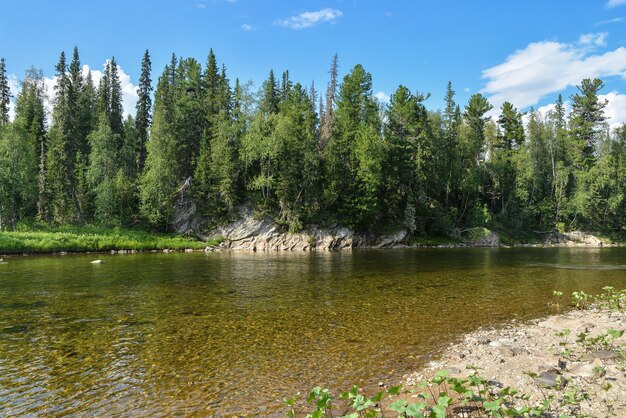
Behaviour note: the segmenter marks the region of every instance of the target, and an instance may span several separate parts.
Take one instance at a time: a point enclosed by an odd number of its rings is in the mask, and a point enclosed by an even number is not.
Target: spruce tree
[[[78,187],[76,157],[80,140],[77,122],[77,95],[69,75],[64,52],[62,52],[56,67],[56,79],[54,105],[47,158],[48,170],[52,196],[53,214],[56,220],[63,222],[75,220],[81,223],[84,222]]]
[[[278,107],[280,99],[279,94],[278,87],[273,70],[270,70],[268,78],[263,84],[262,89],[262,95],[260,101],[259,108],[264,115],[269,115],[278,112]]]
[[[25,204],[23,210],[25,215],[31,217],[37,215],[40,220],[49,220],[49,198],[45,182],[45,169],[43,165],[45,161],[46,139],[46,118],[44,105],[45,95],[45,85],[42,71],[31,67],[26,71],[21,90],[16,100],[16,113],[15,122],[23,131],[27,137],[28,149],[28,169],[23,178],[27,179],[24,185],[30,195],[24,202]],[[38,190],[36,186],[38,175],[43,175],[42,187]],[[38,170],[38,160],[42,166]]]
[[[330,80],[327,87],[325,108],[324,110],[320,102],[320,117],[322,121],[320,126],[320,141],[319,148],[323,151],[333,135],[334,129],[334,102],[336,94],[338,71],[338,55],[334,54],[329,72],[330,76]],[[323,110],[326,112],[322,113]]]
[[[179,186],[180,174],[178,164],[176,134],[173,123],[174,103],[174,75],[175,69],[166,66],[158,81],[155,93],[155,104],[150,138],[147,144],[147,154],[145,168],[140,181],[141,215],[152,224],[165,228],[169,225],[174,208],[173,203],[174,194]]]
[[[151,93],[153,89],[151,83],[151,62],[149,52],[146,48],[141,64],[141,73],[137,89],[138,99],[136,106],[135,127],[137,138],[136,144],[138,157],[137,164],[137,172],[142,172],[145,166],[146,154],[146,145],[148,140],[149,130],[151,122],[151,108],[152,104]]]
[[[329,211],[338,213],[341,219],[356,227],[362,227],[373,220],[380,210],[378,198],[380,183],[376,176],[382,162],[383,152],[380,148],[380,123],[378,107],[372,93],[372,84],[371,75],[358,63],[344,78],[339,91],[335,116],[336,128],[327,145],[325,156],[325,163],[327,168],[325,198]]]
[[[9,109],[11,94],[7,76],[6,73],[6,64],[4,58],[0,58],[0,127],[1,127],[9,123]]]
[[[577,86],[579,93],[571,96],[572,104],[572,110],[570,116],[570,125],[571,133],[577,144],[580,151],[579,160],[587,169],[594,163],[596,147],[598,145],[601,132],[602,125],[606,118],[604,114],[604,109],[608,102],[602,101],[598,98],[599,91],[604,87],[604,83],[599,79],[583,79],[581,85]]]

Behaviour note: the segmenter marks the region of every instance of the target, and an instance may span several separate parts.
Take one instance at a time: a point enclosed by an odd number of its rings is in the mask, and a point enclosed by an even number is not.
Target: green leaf
[[[426,407],[426,404],[422,402],[423,403],[413,403],[407,406],[405,413],[408,416],[413,416],[415,417],[423,415],[423,412]]]
[[[609,329],[607,332],[607,334],[616,339],[621,337],[624,335],[624,331],[622,330]]]
[[[394,402],[389,405],[389,409],[400,414],[404,414],[405,411],[408,404],[408,401],[404,400],[405,399],[401,399]]]
[[[387,391],[388,394],[393,395],[398,395],[400,394],[402,389],[402,385],[397,385],[399,386],[394,386],[389,388]]]

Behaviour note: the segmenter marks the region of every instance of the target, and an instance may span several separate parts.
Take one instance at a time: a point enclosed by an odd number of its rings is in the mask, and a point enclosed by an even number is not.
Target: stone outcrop
[[[573,247],[580,246],[603,247],[603,242],[599,238],[589,233],[577,231],[563,233],[557,232],[550,234],[546,239],[546,244],[555,244],[563,246],[569,246]]]
[[[380,248],[395,247],[404,244],[410,234],[405,230],[399,230],[392,234],[379,236],[374,236],[359,234],[348,228],[339,226],[324,228],[314,225],[298,233],[291,233],[268,217],[255,218],[250,207],[241,207],[239,219],[226,225],[218,227],[209,234],[209,238],[220,238],[225,239],[219,248],[223,249],[257,251],[300,251],[317,250],[328,251],[357,248]]]

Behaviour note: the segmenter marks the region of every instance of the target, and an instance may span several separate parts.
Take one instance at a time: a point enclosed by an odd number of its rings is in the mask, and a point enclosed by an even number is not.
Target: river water
[[[553,290],[599,293],[604,285],[626,288],[626,249],[501,248],[497,249],[395,250],[360,250],[330,253],[223,253],[37,256],[7,258],[0,266],[0,415],[162,416],[265,415],[282,410],[281,400],[318,385],[345,389],[354,384],[373,387],[381,380],[396,384],[402,374],[417,369],[462,333],[484,326],[497,326],[513,319],[526,320],[554,312],[548,306]],[[95,257],[105,260],[101,265],[89,264]]]

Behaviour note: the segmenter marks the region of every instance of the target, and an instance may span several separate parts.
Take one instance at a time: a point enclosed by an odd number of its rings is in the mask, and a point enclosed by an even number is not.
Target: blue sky
[[[547,106],[560,91],[566,96],[574,91],[573,86],[585,77],[600,77],[607,83],[604,92],[611,101],[608,111],[614,122],[626,121],[626,0],[576,0],[476,1],[428,0],[401,1],[325,0],[285,1],[244,0],[110,1],[105,2],[26,0],[0,0],[0,56],[6,57],[8,73],[14,76],[14,88],[30,64],[42,68],[46,76],[51,77],[61,49],[70,54],[74,45],[78,46],[82,62],[94,70],[101,70],[106,59],[114,54],[125,75],[126,105],[132,108],[134,84],[138,78],[141,56],[146,47],[151,51],[155,81],[173,52],[180,56],[194,57],[204,64],[209,48],[213,48],[219,61],[226,63],[230,79],[253,80],[258,87],[271,68],[278,72],[288,68],[293,80],[308,84],[313,80],[324,90],[328,79],[327,72],[332,55],[338,52],[342,77],[354,64],[360,63],[373,74],[374,90],[382,98],[391,94],[398,84],[433,95],[426,104],[431,108],[441,108],[447,80],[452,81],[461,105],[472,93],[483,92],[496,105],[508,99],[521,108]]]

